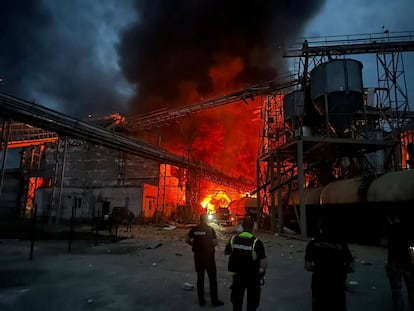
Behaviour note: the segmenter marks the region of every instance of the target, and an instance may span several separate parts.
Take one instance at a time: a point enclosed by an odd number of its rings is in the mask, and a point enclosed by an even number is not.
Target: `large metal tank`
[[[283,100],[284,114],[284,120],[286,125],[292,130],[296,129],[299,125],[299,121],[302,116],[303,118],[304,111],[305,99],[305,95],[303,91],[294,91],[284,96]]]
[[[359,203],[365,201],[365,193],[364,180],[359,177],[358,178],[346,179],[333,182],[325,186],[322,191],[320,197],[320,205],[333,204],[342,204]]]
[[[323,187],[318,187],[316,188],[308,188],[304,190],[304,201],[305,205],[319,205],[320,203],[320,197]],[[288,203],[290,205],[294,205],[299,206],[300,204],[300,198],[299,191],[295,191],[290,193]]]
[[[306,106],[305,99],[305,92],[301,90],[295,91],[284,96],[283,102],[284,106],[284,120],[286,125],[290,129],[294,136],[312,136],[312,128],[308,124],[306,117],[309,117],[309,106],[310,105]]]
[[[350,130],[352,118],[354,113],[363,106],[363,94],[362,63],[356,60],[348,59],[342,59],[340,60],[334,60],[320,65],[314,68],[310,73],[311,79],[311,98],[318,112],[328,117],[331,129],[340,137],[346,136],[346,133]]]
[[[405,170],[403,171],[399,171],[388,173],[380,177],[372,182],[368,189],[367,198],[367,202],[389,202],[414,201],[414,170]]]

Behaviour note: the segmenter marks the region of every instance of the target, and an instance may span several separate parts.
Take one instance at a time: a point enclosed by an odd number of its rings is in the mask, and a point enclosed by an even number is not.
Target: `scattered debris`
[[[169,227],[165,227],[162,229],[167,230],[172,230],[176,229],[176,226],[172,225],[167,226]]]
[[[283,232],[286,234],[292,235],[296,235],[296,232],[286,227],[283,227]]]
[[[183,289],[187,291],[191,291],[194,290],[194,285],[187,282],[184,282],[183,287]]]
[[[159,247],[162,246],[162,243],[157,243],[156,245],[152,246],[147,246],[146,249],[154,249]]]

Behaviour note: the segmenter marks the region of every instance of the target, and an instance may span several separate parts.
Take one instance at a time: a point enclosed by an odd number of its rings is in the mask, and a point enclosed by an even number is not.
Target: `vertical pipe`
[[[330,137],[330,129],[329,108],[328,99],[328,95],[326,92],[324,95],[325,117],[326,123],[327,136]]]
[[[261,207],[261,200],[260,196],[261,190],[259,190],[261,186],[261,182],[260,175],[261,171],[260,170],[260,160],[256,160],[256,173],[257,189],[258,189],[256,194],[257,202],[257,210],[256,215],[257,213],[257,217],[261,217],[262,212]],[[261,228],[260,226],[258,227]],[[257,224],[259,225],[261,224]]]
[[[1,170],[0,183],[0,197],[2,193],[2,192],[4,177],[4,172],[5,174],[7,156],[8,148],[8,144],[10,136],[11,128],[11,122],[9,119],[6,123],[6,121],[3,122],[3,130],[0,147],[0,152],[2,152],[3,153]],[[3,145],[4,143],[4,147],[3,149]],[[7,126],[7,130],[6,129]]]
[[[280,187],[281,183],[282,183],[281,172],[281,165],[280,156],[279,152],[276,153],[277,167],[277,180],[279,187],[277,191],[278,199],[278,234],[283,233],[284,221],[283,205],[282,198],[282,187]]]
[[[36,233],[37,212],[37,204],[35,203],[33,208],[32,219],[32,226],[31,239],[30,254],[29,259],[32,260],[33,260],[34,248]]]
[[[49,216],[48,223],[51,224],[52,224],[52,214],[55,209],[56,205],[56,199],[55,201],[56,191],[56,181],[59,168],[59,153],[60,137],[56,144],[56,150],[55,161],[54,172],[52,189],[50,206],[49,207],[48,212]]]
[[[297,151],[298,179],[299,196],[300,200],[300,226],[301,236],[304,238],[308,237],[307,236],[306,219],[306,207],[304,201],[304,188],[305,180],[304,176],[303,159],[303,142],[300,138],[297,141]]]
[[[275,197],[274,192],[270,192],[271,212],[270,210],[271,224],[271,230],[272,232],[276,232],[276,212]],[[275,184],[274,167],[274,157],[272,153],[269,158],[268,166],[270,171],[270,188],[274,188]]]
[[[100,217],[100,212],[98,207],[96,218],[95,216],[95,246],[99,245],[98,244],[99,235],[98,233],[98,229]]]
[[[56,223],[58,224],[60,223],[61,209],[61,204],[63,191],[64,181],[65,169],[66,165],[67,153],[67,140],[65,137],[64,142],[64,153],[63,158],[61,178],[60,180],[59,195],[58,203],[57,214]]]
[[[164,179],[163,194],[162,201],[161,218],[161,222],[163,222],[164,216],[165,203],[166,195],[166,173],[167,165],[165,162],[164,167],[164,176],[163,181]]]
[[[159,176],[158,179],[157,195],[157,199],[155,213],[155,223],[158,224],[159,218],[159,208],[160,192],[160,186],[161,176]],[[159,167],[160,167],[159,174],[161,174],[161,163]]]
[[[75,212],[77,203],[77,199],[76,197],[74,202],[72,202],[72,208],[70,224],[69,241],[68,247],[68,251],[70,254],[71,250],[73,235],[74,228],[75,216]]]
[[[116,242],[118,237],[118,233],[119,217],[119,208],[114,209],[116,210],[115,217],[116,217],[115,220],[115,240]]]

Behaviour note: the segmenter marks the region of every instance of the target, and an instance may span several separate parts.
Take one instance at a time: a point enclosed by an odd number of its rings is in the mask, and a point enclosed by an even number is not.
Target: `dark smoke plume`
[[[197,103],[207,98],[224,95],[251,85],[275,79],[287,73],[287,67],[282,58],[281,44],[301,36],[306,23],[318,10],[323,4],[323,0],[258,0],[254,1],[236,0],[135,0],[135,7],[139,17],[136,23],[130,25],[122,35],[119,47],[120,64],[126,78],[137,87],[137,93],[130,107],[130,113],[135,115],[163,108],[172,108]],[[257,144],[258,140],[259,125],[254,114],[260,104],[260,98],[248,105],[237,103],[195,115],[180,121],[178,125],[163,128],[158,132],[162,138],[163,146],[175,152],[180,152],[195,160],[200,160],[236,177],[255,179],[255,161],[258,150]]]
[[[134,4],[140,18],[123,34],[119,49],[122,69],[128,80],[138,86],[137,96],[132,108],[133,113],[141,113],[150,111],[160,107],[169,107],[177,105],[174,101],[178,98],[181,84],[187,81],[193,81],[199,94],[208,95],[213,92],[213,85],[209,72],[212,66],[216,66],[226,58],[241,58],[244,69],[234,78],[237,85],[248,85],[273,79],[285,69],[281,60],[281,53],[277,46],[282,42],[291,40],[300,35],[306,23],[318,10],[325,1],[321,0],[258,0],[254,1],[236,0],[136,0]]]
[[[0,7],[0,77],[4,78],[0,86],[0,90],[72,115],[78,117],[85,117],[88,113],[100,115],[115,112],[126,112],[128,98],[134,93],[128,90],[128,85],[117,67],[117,54],[114,48],[120,28],[126,25],[126,21],[131,20],[137,16],[130,16],[131,4],[127,1],[106,0],[102,1],[89,1],[77,0],[65,1],[43,0],[30,1],[22,0],[2,0]]]

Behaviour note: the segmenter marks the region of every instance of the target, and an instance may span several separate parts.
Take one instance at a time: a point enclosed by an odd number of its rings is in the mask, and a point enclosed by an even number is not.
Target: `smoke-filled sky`
[[[0,75],[3,79],[0,90],[25,99],[30,100],[77,117],[84,117],[90,113],[108,113],[117,111],[124,112],[128,110],[127,103],[133,92],[133,88],[125,79],[119,69],[118,58],[114,45],[119,42],[120,30],[136,18],[136,12],[131,9],[132,5],[128,0],[119,1],[109,0],[100,1],[80,0],[57,1],[53,0],[2,0],[0,7]]]
[[[22,98],[30,100],[76,117],[83,118],[88,114],[101,115],[117,112],[129,116],[163,107],[174,107],[195,103],[214,95],[220,95],[287,74],[288,68],[281,57],[279,46],[285,41],[290,41],[300,37],[380,32],[383,25],[391,31],[414,30],[412,15],[414,2],[410,0],[389,1],[345,0],[258,0],[254,1],[234,0],[70,0],[66,1],[46,0],[2,0],[0,14],[0,76],[3,80],[0,90]],[[230,170],[231,174],[254,175],[254,159],[257,153],[258,129],[251,125],[252,113],[259,103],[249,105],[235,104],[221,110],[214,109],[201,116],[193,116],[163,138],[166,145],[184,149],[191,143],[193,157]],[[414,63],[411,55],[406,62],[408,87],[410,101],[413,97]],[[364,74],[375,66],[364,63]],[[178,138],[183,139],[181,144],[177,143]]]
[[[277,48],[277,44],[296,37],[301,34],[306,23],[319,9],[323,1],[291,0],[276,1],[204,0],[195,1],[183,0],[168,1],[162,0],[143,0],[134,2],[139,18],[122,34],[119,48],[121,68],[129,81],[140,87],[132,109],[143,113],[154,107],[176,106],[175,101],[185,93],[189,93],[185,86],[188,82],[201,96],[228,91],[228,89],[217,90],[212,71],[215,67],[220,75],[232,70],[239,70],[231,77],[233,81],[224,81],[227,87],[238,85],[247,85],[276,78],[280,74],[287,71],[282,64],[281,54]]]
[[[0,15],[0,75],[3,79],[1,90],[76,116],[117,111],[124,113],[152,110],[156,101],[159,106],[171,105],[172,101],[186,88],[194,88],[200,94],[210,94],[214,89],[213,83],[214,67],[227,66],[240,67],[235,78],[241,85],[260,82],[264,79],[273,79],[283,68],[280,64],[280,55],[276,55],[275,48],[278,42],[301,34],[306,22],[317,13],[323,1],[292,0],[276,1],[200,0],[135,0],[104,0],[100,1],[84,0],[57,1],[51,0],[2,0]]]
[[[177,86],[184,81],[193,81],[198,92],[207,92],[213,89],[209,69],[212,64],[219,66],[226,63],[226,57],[241,57],[232,64],[237,67],[242,61],[246,69],[236,77],[239,83],[259,82],[263,76],[272,78],[280,69],[275,49],[279,42],[292,36],[320,36],[382,32],[382,26],[391,31],[405,31],[414,30],[414,2],[410,0],[389,1],[347,0],[314,1],[298,0],[270,1],[170,0],[104,0],[100,1],[86,0],[57,1],[53,0],[2,0],[0,14],[0,75],[3,79],[0,90],[81,117],[89,113],[129,112],[150,110],[146,101],[132,101],[134,105],[129,105],[131,98],[147,99],[156,96],[171,98],[178,93]],[[406,69],[410,99],[413,98],[412,78],[413,73]],[[407,56],[406,66],[412,64],[413,57]]]
[[[119,48],[120,62],[122,70],[128,80],[139,88],[131,104],[131,112],[142,113],[161,108],[171,108],[198,102],[205,98],[225,94],[259,82],[268,81],[288,74],[288,69],[282,58],[282,50],[278,48],[283,42],[296,38],[302,34],[306,24],[321,8],[323,1],[291,0],[278,1],[202,0],[197,1],[181,0],[171,1],[159,0],[135,1],[138,18],[136,22],[129,25],[126,31],[122,33]],[[236,177],[243,176],[255,177],[255,161],[259,136],[258,122],[252,122],[254,111],[261,102],[254,102],[248,106],[239,103],[192,117],[171,128],[161,131],[163,146],[184,153],[190,148],[190,156],[195,160],[200,160],[219,168]]]

